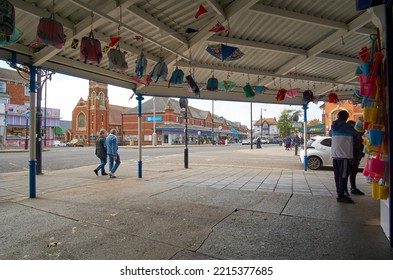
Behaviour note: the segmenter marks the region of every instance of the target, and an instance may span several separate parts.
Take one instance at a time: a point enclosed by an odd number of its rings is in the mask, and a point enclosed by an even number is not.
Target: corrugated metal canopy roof
[[[148,60],[147,73],[151,70],[161,55],[169,66],[169,78],[176,65],[187,74],[191,72],[203,90],[199,98],[220,100],[291,104],[303,104],[302,97],[288,98],[278,103],[275,98],[279,88],[291,88],[310,89],[321,98],[333,89],[341,99],[348,98],[358,84],[354,74],[359,61],[357,54],[361,47],[370,45],[369,34],[373,32],[372,11],[356,11],[354,0],[221,0],[196,1],[192,0],[50,0],[10,0],[16,8],[16,27],[24,33],[17,43],[0,48],[0,57],[10,61],[12,52],[17,53],[17,61],[88,79],[92,79],[127,88],[138,88],[138,92],[148,95],[195,98],[194,94],[187,91],[187,85],[167,87],[167,80],[144,88],[131,80],[135,73],[135,61],[142,49]],[[71,41],[89,35],[91,27],[104,48],[109,44],[111,36],[121,36],[120,47],[126,54],[128,69],[122,72],[109,69],[106,53],[99,65],[80,61],[79,48],[71,48]],[[56,49],[52,47],[36,48],[30,47],[35,40],[39,17],[48,17],[52,11],[64,27],[67,37],[63,49]],[[222,62],[206,52],[207,45],[221,43],[239,47],[245,55],[237,61]],[[203,89],[204,85],[213,74],[220,81],[228,79],[233,80],[237,86],[230,92],[210,92]],[[248,99],[242,89],[248,82],[252,85],[263,85],[269,88],[267,92]],[[219,20],[228,32],[215,33],[209,31]],[[195,15],[202,4],[208,11],[196,20]],[[188,34],[184,31],[189,27],[197,29],[196,33]],[[143,36],[143,41],[134,40],[135,36]]]

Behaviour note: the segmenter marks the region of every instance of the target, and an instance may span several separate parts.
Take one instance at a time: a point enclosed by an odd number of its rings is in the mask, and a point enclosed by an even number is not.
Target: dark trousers
[[[358,188],[356,186],[356,176],[358,172],[359,164],[349,164],[350,173],[349,176],[349,181],[351,186],[351,190],[352,189]]]
[[[347,190],[347,186],[349,173],[349,160],[347,159],[333,159],[334,178],[335,180],[336,190],[338,198],[340,198],[344,197],[344,192],[348,191]]]

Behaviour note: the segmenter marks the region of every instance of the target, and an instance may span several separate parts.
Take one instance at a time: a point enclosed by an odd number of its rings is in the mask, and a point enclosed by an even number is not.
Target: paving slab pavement
[[[335,260],[362,259],[393,260],[393,252],[379,224],[379,201],[371,198],[369,188],[365,180],[358,178],[359,187],[367,192],[365,197],[355,197],[355,205],[336,203],[332,170],[306,171],[295,169],[237,167],[229,165],[217,165],[213,168],[202,164],[187,169],[151,162],[144,165],[143,178],[138,178],[134,162],[124,162],[118,172],[118,178],[112,179],[94,175],[91,166],[49,172],[37,177],[37,199],[28,199],[28,172],[0,174],[0,238],[0,259],[91,259],[225,259],[331,259]]]

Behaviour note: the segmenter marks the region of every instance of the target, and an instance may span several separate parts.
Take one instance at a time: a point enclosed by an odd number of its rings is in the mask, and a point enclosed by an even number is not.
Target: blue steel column
[[[36,67],[30,65],[30,90],[29,88],[30,94],[30,128],[29,132],[30,136],[30,150],[29,173],[29,198],[36,198],[36,162],[35,158],[36,154],[35,139],[36,132],[35,127],[36,118],[35,109],[35,104],[36,76]]]
[[[303,112],[304,118],[304,127],[303,131],[304,141],[304,171],[307,171],[307,114],[308,104],[304,104],[303,106],[304,114]]]
[[[142,178],[142,120],[142,100],[144,100],[143,96],[141,94],[137,94],[138,106],[138,178]]]
[[[393,172],[392,168],[393,154],[393,143],[391,134],[393,130],[393,89],[393,81],[392,77],[393,73],[393,59],[392,61],[393,53],[393,30],[392,26],[393,22],[392,1],[387,1],[385,5],[386,36],[386,70],[387,92],[387,103],[388,135],[388,159],[389,189],[389,233],[390,247],[393,248],[393,202],[392,204],[393,196],[392,180]]]

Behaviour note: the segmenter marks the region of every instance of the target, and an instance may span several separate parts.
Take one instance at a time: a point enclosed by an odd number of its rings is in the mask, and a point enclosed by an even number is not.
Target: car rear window
[[[331,138],[326,138],[328,139],[325,139],[321,141],[321,145],[331,147]]]

